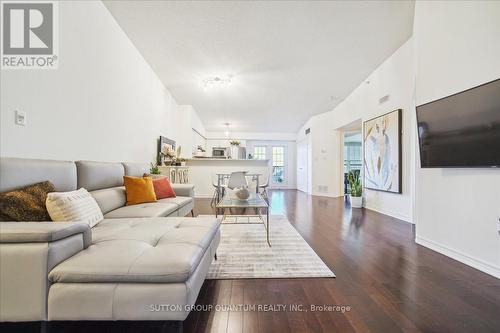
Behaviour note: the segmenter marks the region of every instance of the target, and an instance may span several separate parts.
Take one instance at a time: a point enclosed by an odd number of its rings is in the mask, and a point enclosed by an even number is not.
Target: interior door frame
[[[339,149],[340,155],[340,168],[339,166],[340,174],[340,189],[339,189],[342,196],[345,196],[344,175],[344,163],[345,135],[348,134],[358,134],[360,133],[362,137],[361,148],[361,156],[363,161],[363,131],[362,129],[360,130],[341,130],[340,141],[339,139],[341,149]],[[361,176],[363,175],[364,171],[364,162],[363,165],[360,172],[361,172]]]
[[[296,160],[297,158],[296,166],[297,170],[296,171],[296,175],[297,179],[296,182],[297,186],[296,186],[299,191],[306,193],[310,193],[309,174],[309,149],[310,141],[308,137],[307,137],[300,141],[297,141],[296,145],[297,153]],[[298,168],[299,164],[298,160],[298,148],[301,144],[306,146],[306,159],[307,159],[305,164],[306,166],[305,183],[305,190],[303,190],[299,189],[298,183],[299,183],[298,179],[299,173]]]
[[[288,162],[289,147],[288,144],[280,141],[279,143],[270,143],[266,151],[269,161],[269,173],[270,171],[269,188],[272,189],[288,189],[290,182],[290,174],[289,170],[290,166]],[[282,147],[283,149],[284,168],[283,170],[285,175],[283,183],[279,184],[273,183],[273,147]]]

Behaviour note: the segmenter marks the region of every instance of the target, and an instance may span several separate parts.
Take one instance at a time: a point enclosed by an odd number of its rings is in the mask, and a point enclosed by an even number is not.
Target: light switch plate
[[[21,112],[16,110],[15,113],[15,121],[16,125],[25,126],[26,124],[26,112]]]

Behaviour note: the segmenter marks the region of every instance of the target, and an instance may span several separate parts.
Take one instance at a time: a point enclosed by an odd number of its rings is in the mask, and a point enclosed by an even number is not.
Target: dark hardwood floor
[[[270,192],[272,214],[284,214],[302,236],[323,260],[336,274],[336,278],[220,280],[206,280],[197,301],[197,305],[256,305],[255,311],[193,311],[183,324],[184,332],[270,332],[274,333],[301,332],[469,332],[473,333],[500,332],[500,280],[415,244],[413,228],[411,224],[368,210],[351,210],[342,198],[312,197],[296,190]],[[43,332],[175,332],[175,322],[68,322],[52,324]],[[257,306],[278,305],[301,305],[309,311],[259,311]],[[0,331],[11,332],[40,331],[36,324],[0,326]],[[196,199],[195,214],[213,214],[209,199]],[[343,306],[344,311],[310,311],[312,305],[334,305]]]
[[[214,280],[207,280],[203,286],[198,299],[199,305],[250,304],[258,305],[275,304],[299,304],[309,309],[311,305],[337,305],[350,307],[350,311],[338,312],[306,311],[228,311],[192,312],[184,323],[184,331],[189,332],[420,332],[500,332],[500,280],[416,244],[414,240],[414,231],[411,224],[368,210],[351,210],[342,198],[315,197],[296,191],[271,191],[272,214],[284,214],[302,236],[323,260],[336,274],[337,278],[295,279]],[[208,199],[197,199],[195,207],[195,214],[213,214]]]

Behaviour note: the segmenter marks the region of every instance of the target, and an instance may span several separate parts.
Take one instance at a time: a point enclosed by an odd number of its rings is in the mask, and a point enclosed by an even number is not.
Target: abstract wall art
[[[364,187],[369,189],[397,193],[402,193],[401,129],[402,125],[402,110],[399,109],[364,122],[363,127],[364,161]]]

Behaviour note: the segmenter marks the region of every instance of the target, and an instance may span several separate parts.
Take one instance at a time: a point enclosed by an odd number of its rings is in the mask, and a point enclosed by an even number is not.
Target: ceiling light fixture
[[[232,77],[229,75],[225,76],[218,76],[207,78],[203,80],[203,84],[205,88],[206,89],[214,87],[223,87],[228,86],[231,82]]]
[[[228,138],[230,133],[229,131],[229,127],[230,123],[225,123],[226,129],[224,133],[226,138]]]

